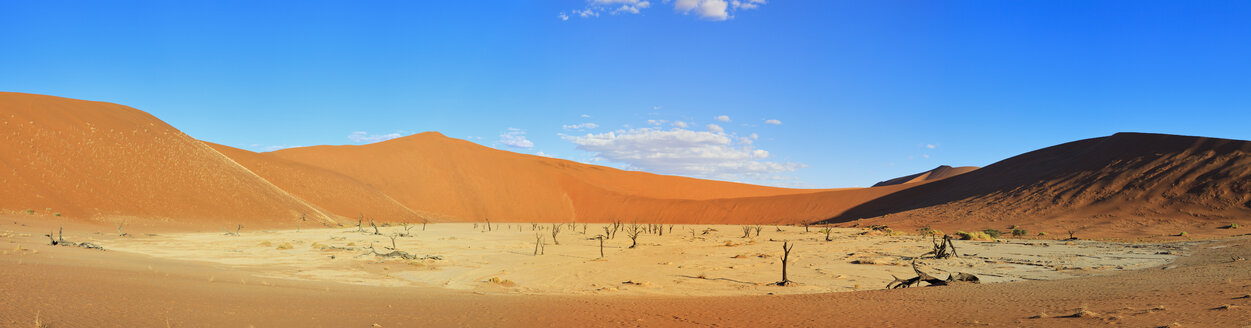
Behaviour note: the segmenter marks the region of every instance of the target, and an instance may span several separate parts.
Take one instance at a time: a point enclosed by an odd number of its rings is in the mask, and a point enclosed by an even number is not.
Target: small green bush
[[[1231,223],[1225,228],[1230,229],[1237,229],[1239,228],[1239,224],[1235,223]]]
[[[971,232],[957,231],[956,234],[961,240],[986,240],[988,241],[995,239],[983,232],[975,231],[976,232]]]
[[[1178,234],[1175,236],[1184,237],[1188,236],[1188,233],[1184,231],[1183,231]]]
[[[1015,228],[1011,230],[1011,234],[1015,237],[1022,237],[1026,235],[1027,234],[1027,230],[1022,229],[1018,228]]]
[[[1040,232],[1039,231],[1038,236],[1045,236],[1048,234],[1045,232]]]
[[[59,212],[57,212],[53,214],[54,216],[59,217],[63,215]]]
[[[35,210],[31,209],[26,209],[25,212],[29,215],[33,215],[35,212]]]
[[[982,231],[982,232],[991,237],[997,239],[1003,233],[995,229],[986,229]]]

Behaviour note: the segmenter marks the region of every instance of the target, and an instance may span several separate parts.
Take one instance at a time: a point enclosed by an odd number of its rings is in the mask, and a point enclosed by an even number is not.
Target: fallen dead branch
[[[46,234],[44,235],[50,238],[50,244],[56,246],[61,246],[78,247],[90,249],[95,249],[103,251],[105,250],[102,246],[89,242],[76,243],[64,240],[62,235],[63,227],[60,227],[56,234],[56,238],[53,238],[53,233]]]
[[[940,279],[927,274],[920,270],[917,265],[916,259],[912,259],[912,267],[917,276],[909,279],[901,279],[892,275],[894,280],[886,285],[886,289],[905,288],[912,286],[919,286],[921,282],[927,283],[931,286],[945,286],[961,282],[976,283],[980,283],[980,279],[975,275],[963,273],[958,273],[954,275],[950,275],[946,280]]]

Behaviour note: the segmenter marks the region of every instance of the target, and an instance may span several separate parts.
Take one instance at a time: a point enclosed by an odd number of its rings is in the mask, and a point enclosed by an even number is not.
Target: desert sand
[[[1072,245],[1053,240],[959,241],[961,259],[921,261],[930,274],[957,270],[982,275],[986,283],[885,290],[886,275],[906,275],[911,269],[894,264],[921,249],[918,237],[859,235],[860,229],[837,229],[829,243],[819,231],[803,233],[801,227],[766,230],[753,240],[715,226],[714,238],[691,240],[688,235],[642,236],[638,248],[626,249],[623,235],[607,242],[604,260],[597,260],[597,247],[562,233],[562,245],[547,245],[543,255],[533,256],[532,231],[495,230],[486,233],[468,224],[434,224],[397,244],[419,255],[442,255],[442,260],[382,260],[353,251],[323,251],[312,247],[314,242],[344,247],[353,240],[382,242],[390,239],[348,229],[313,229],[297,231],[241,231],[238,237],[217,232],[196,233],[128,231],[131,237],[118,237],[114,227],[36,216],[4,216],[0,275],[2,324],[8,326],[31,326],[36,320],[57,327],[88,326],[381,326],[386,327],[429,326],[847,326],[889,323],[895,326],[1164,326],[1239,326],[1251,319],[1245,294],[1251,284],[1248,238],[1135,245],[1080,240]],[[768,236],[789,237],[798,242],[790,269],[797,286],[769,286],[777,278],[779,245]],[[94,241],[108,251],[49,245],[42,232],[66,227],[65,240]],[[853,247],[858,255],[842,256],[843,247]],[[1061,271],[1038,265],[1047,260]],[[850,264],[862,258],[878,264]],[[379,230],[393,232],[403,228],[387,227]],[[729,247],[722,240],[740,243]]]
[[[392,244],[390,236],[407,233],[402,227],[380,227],[378,236],[367,225],[363,233],[354,228],[259,231],[226,237],[222,232],[161,234],[99,242],[110,250],[146,255],[161,259],[194,261],[224,265],[265,278],[335,282],[375,286],[425,286],[490,293],[552,294],[571,295],[594,294],[712,296],[817,293],[880,289],[893,280],[891,276],[912,277],[910,260],[931,249],[931,239],[918,236],[888,236],[859,229],[834,229],[829,242],[818,229],[767,226],[743,239],[742,226],[716,225],[676,225],[670,234],[643,233],[634,249],[625,231],[604,242],[604,258],[599,255],[599,241],[593,237],[603,233],[603,224],[558,224],[557,244],[552,243],[552,224],[495,224],[489,232],[485,225],[455,224],[414,225],[406,231],[412,237],[396,237],[394,249],[411,253],[423,259],[410,260],[379,257],[369,252],[388,253]],[[975,273],[986,283],[1070,278],[1164,265],[1183,252],[1184,244],[1122,244],[1102,242],[1020,239],[1001,242],[971,241],[959,242],[959,251],[967,257],[936,261],[920,260],[927,273],[942,277],[960,272]],[[789,278],[801,284],[781,289],[771,284],[780,280],[781,241],[797,244],[790,257]],[[536,254],[536,234],[545,238],[541,256]]]

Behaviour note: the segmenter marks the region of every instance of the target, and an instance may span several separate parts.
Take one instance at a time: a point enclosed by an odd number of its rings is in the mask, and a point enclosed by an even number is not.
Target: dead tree
[[[945,286],[959,282],[980,283],[980,279],[975,275],[963,273],[950,274],[946,280],[934,277],[923,272],[917,267],[916,259],[912,259],[912,266],[917,276],[913,278],[905,279],[901,279],[892,275],[892,277],[895,279],[886,286],[887,289],[900,288],[906,288],[912,286],[919,286],[921,282],[925,282],[932,286]]]
[[[610,237],[608,238],[612,239],[615,239],[615,236],[622,226],[622,222],[619,220],[617,220],[612,223],[612,233]]]
[[[120,223],[117,224],[117,230],[120,237],[127,237],[129,234],[122,231],[124,225],[126,221],[124,218]]]
[[[414,226],[410,225],[407,221],[403,221],[400,226],[404,229],[404,233],[399,234],[399,236],[404,237],[410,237],[412,236],[410,232],[410,231]]]
[[[672,233],[672,232],[674,225],[672,224],[671,223],[668,227],[668,232],[671,233]]]
[[[490,223],[489,218],[484,218],[486,224],[487,232],[492,231],[492,228]]]
[[[811,223],[811,222],[806,220],[802,222],[803,227],[804,226],[806,234],[808,231],[809,233],[809,227]]]
[[[356,224],[357,230],[359,232],[365,232],[363,229],[363,223],[364,217],[362,212],[358,218],[358,220]]]
[[[535,248],[534,255],[538,255],[543,254],[544,249],[543,238],[544,238],[541,233],[536,232],[535,237],[536,235],[536,246]]]
[[[422,225],[423,231],[426,231],[426,226],[429,222],[429,220],[425,218],[422,218]]]
[[[387,237],[391,238],[390,239],[392,243],[392,246],[388,248],[392,250],[397,250],[396,239],[398,236],[397,234],[393,234]]]
[[[941,243],[937,242],[936,237],[931,235],[933,250],[925,253],[919,257],[924,257],[927,255],[932,255],[937,259],[946,259],[952,257],[958,257],[950,235],[944,235]]]
[[[742,226],[741,228],[744,234],[741,238],[749,238],[753,229],[751,226]]]
[[[632,240],[632,245],[628,248],[635,248],[637,245],[637,239],[643,230],[637,223],[631,223],[626,230],[627,236]]]
[[[825,235],[825,241],[832,241],[832,240],[830,236],[831,230],[828,223],[827,225],[826,223],[824,231]]]
[[[371,217],[370,222],[371,226],[374,230],[373,234],[376,235],[381,235],[381,234],[378,227],[375,223],[373,219]]]
[[[761,233],[762,227],[761,225],[754,225],[753,228],[755,232],[756,237],[759,237],[760,233]]]
[[[600,258],[605,258],[603,249],[604,239],[605,239],[604,235],[598,235],[593,239],[598,239],[600,248],[599,246],[600,254],[601,254]]]
[[[57,234],[57,238],[53,238],[51,233],[44,235],[50,238],[50,244],[54,246],[64,244],[65,242],[63,238],[62,237],[63,227],[59,227]]]
[[[102,251],[106,249],[96,244],[90,242],[86,242],[78,243],[67,241],[63,239],[63,227],[59,227],[58,231],[56,233],[56,238],[53,238],[53,233],[46,234],[44,235],[50,238],[50,244],[55,246],[59,245],[60,246],[79,247],[83,248],[100,250]]]
[[[238,226],[237,224],[236,231],[234,232],[230,232],[228,231],[223,228],[221,229],[225,232],[224,235],[235,236],[239,236],[239,233],[243,226],[240,223]]]
[[[794,282],[790,281],[787,276],[787,270],[789,255],[795,244],[789,244],[789,242],[784,242],[783,246],[784,252],[783,256],[781,257],[782,265],[782,280],[776,283],[776,285],[781,286],[786,286],[794,284]]]
[[[538,228],[539,224],[537,223],[532,223],[534,222],[530,223],[532,228],[532,231],[538,231]]]
[[[303,213],[302,212],[300,218],[296,221],[297,223],[297,232],[300,232],[301,228],[301,223],[305,221],[306,221],[306,215]]]
[[[557,224],[552,224],[551,234],[554,246],[555,245],[560,245],[557,239],[557,235],[562,230],[561,225]]]

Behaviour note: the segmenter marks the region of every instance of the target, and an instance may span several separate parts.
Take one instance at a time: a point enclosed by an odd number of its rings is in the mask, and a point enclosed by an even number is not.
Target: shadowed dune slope
[[[1213,227],[1251,217],[1251,141],[1141,133],[1119,133],[1112,136],[1075,141],[1019,155],[971,172],[908,189],[868,202],[835,217],[831,221],[843,221],[861,218],[876,218],[874,222],[906,225],[983,225],[1001,229],[1008,224],[1035,223],[1039,226],[1076,226],[1093,229],[1151,232],[1151,228],[1172,227]]]
[[[879,182],[872,186],[875,187],[901,184],[922,182],[943,179],[970,172],[979,168],[971,166],[959,167],[954,167],[943,165],[934,169],[924,172],[897,178]]]
[[[65,216],[112,220],[129,217],[182,222],[212,227],[240,223],[288,222],[303,212],[315,220],[326,220],[319,210],[277,188],[213,149],[146,113],[129,107],[114,104],[18,93],[0,93],[0,186],[0,209],[33,209],[40,212],[61,213]]]

